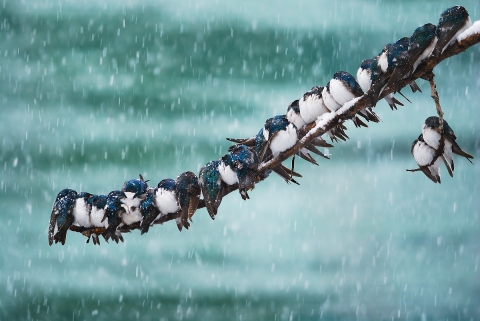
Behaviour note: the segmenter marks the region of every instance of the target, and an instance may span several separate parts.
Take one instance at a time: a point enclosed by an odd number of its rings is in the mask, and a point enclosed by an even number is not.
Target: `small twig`
[[[439,125],[438,129],[441,135],[438,148],[431,162],[428,166],[432,166],[441,155],[443,155],[445,143],[445,140],[443,126],[443,118],[444,114],[440,104],[438,93],[436,89],[436,85],[434,79],[435,74],[431,71],[424,76],[429,82],[431,90],[431,96],[435,103],[438,116],[439,116]]]

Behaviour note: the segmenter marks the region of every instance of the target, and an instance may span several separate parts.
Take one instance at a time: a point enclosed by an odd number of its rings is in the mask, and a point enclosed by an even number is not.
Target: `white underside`
[[[122,199],[123,206],[126,210],[126,212],[122,217],[122,221],[127,225],[129,225],[141,221],[143,217],[140,211],[139,205],[140,206],[141,199],[137,198],[130,198],[129,196],[135,195],[133,194],[135,193],[124,192],[127,197],[127,198]]]
[[[274,157],[280,153],[292,147],[296,143],[297,139],[297,134],[296,130],[293,125],[294,124],[289,124],[285,130],[278,131],[275,136],[270,143],[270,148]]]
[[[388,61],[386,52],[382,52],[379,57],[378,60],[378,64],[380,67],[383,73],[387,73],[386,72],[388,68]]]
[[[430,146],[435,149],[438,149],[440,144],[441,135],[434,129],[432,129],[428,127],[424,124],[422,127],[422,133],[424,141]],[[444,141],[444,149],[443,154],[449,165],[452,166],[453,162],[452,142],[449,139],[445,138]]]
[[[173,191],[166,190],[162,188],[159,188],[156,193],[155,198],[156,205],[161,214],[159,216],[177,212],[181,209],[177,201],[176,193]]]
[[[366,69],[359,68],[357,72],[357,81],[364,92],[367,92],[370,88],[372,83],[371,78],[371,74],[370,70]]]
[[[238,178],[236,174],[231,168],[230,166],[225,165],[222,160],[219,165],[218,168],[219,173],[221,178],[226,184],[231,185],[238,183]]]
[[[413,155],[416,162],[419,166],[425,166],[431,163],[435,155],[436,150],[431,147],[424,142],[418,141],[414,147],[413,150]]]
[[[441,53],[443,53],[446,48],[457,41],[457,37],[471,26],[472,26],[472,23],[470,17],[468,17],[468,19],[465,23],[463,27],[459,29],[451,39],[443,48]]]
[[[321,96],[314,95],[310,95],[305,101],[303,98],[299,101],[300,111],[301,118],[308,124],[313,122],[321,115],[330,111],[325,105]]]
[[[80,199],[76,199],[75,206],[73,211],[73,215],[75,219],[74,224],[76,224],[83,227],[91,227],[90,217],[90,213],[88,212],[86,204],[83,198],[78,198]]]
[[[306,123],[302,117],[294,112],[291,108],[287,113],[286,116],[289,122],[293,123],[297,128],[302,128]]]
[[[415,72],[416,69],[419,64],[424,60],[430,56],[434,49],[437,43],[438,39],[436,36],[435,36],[433,41],[431,43],[416,60],[413,65],[412,73]]]
[[[331,81],[330,79],[330,93],[335,100],[336,101],[342,106],[347,102],[356,97],[342,81],[336,79],[332,79]]]
[[[331,111],[335,111],[342,107],[332,96],[327,90],[326,87],[325,87],[322,92],[322,95],[323,101],[326,107]]]
[[[92,227],[103,227],[107,228],[108,226],[108,219],[105,219],[105,221],[103,223],[101,222],[105,214],[105,210],[102,208],[98,208],[94,206],[93,205],[90,217]]]

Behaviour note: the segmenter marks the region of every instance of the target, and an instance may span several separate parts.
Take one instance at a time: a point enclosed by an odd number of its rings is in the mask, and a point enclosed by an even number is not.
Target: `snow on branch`
[[[53,205],[49,229],[49,243],[65,243],[67,230],[78,231],[99,245],[98,235],[102,235],[106,240],[123,241],[122,234],[138,228],[145,234],[151,225],[175,220],[179,229],[190,227],[189,221],[197,209],[206,207],[213,220],[223,197],[238,189],[244,200],[249,198],[248,193],[259,182],[265,180],[272,170],[289,182],[297,182],[292,178],[302,176],[292,169],[283,166],[282,162],[292,156],[297,155],[315,164],[309,152],[325,157],[315,146],[332,147],[320,137],[326,133],[334,140],[348,138],[343,123],[348,120],[353,120],[356,126],[368,127],[356,116],[363,116],[367,121],[378,122],[380,118],[372,111],[379,99],[386,98],[392,110],[399,102],[391,94],[409,85],[414,89],[416,79],[421,78],[429,81],[439,117],[440,145],[430,166],[442,155],[445,143],[443,114],[435,86],[433,68],[441,62],[464,51],[480,42],[480,20],[472,24],[464,7],[457,6],[446,10],[442,15],[438,26],[427,24],[417,29],[411,38],[403,38],[393,45],[387,45],[379,56],[370,60],[378,64],[376,71],[382,68],[381,81],[373,81],[373,75],[369,77],[370,84],[363,90],[351,75],[345,72],[338,72],[326,87],[314,87],[299,100],[294,101],[289,107],[287,115],[279,115],[268,120],[257,135],[247,139],[234,139],[238,144],[231,147],[230,153],[205,165],[198,176],[190,172],[183,173],[176,179],[163,179],[156,188],[150,188],[142,178],[126,182],[120,191],[113,191],[106,195],[94,195],[66,189],[59,193]],[[286,116],[299,117],[299,104],[305,103],[305,95],[314,93],[326,102],[321,117],[314,117],[308,122],[303,120],[296,124]],[[412,41],[416,32],[434,28],[430,35],[430,44],[417,54],[419,58],[412,58],[414,50],[421,45]],[[327,106],[328,95],[336,91],[349,98],[341,102],[337,101],[335,107]],[[402,56],[394,57],[390,72],[386,72],[387,53],[402,47]],[[281,127],[286,140],[281,144],[276,146],[271,138]],[[461,28],[448,25],[454,19],[463,19]],[[404,59],[404,66],[395,61],[398,57]],[[460,150],[469,161],[474,157]],[[405,69],[399,73],[397,65]],[[450,165],[453,172],[453,159]]]

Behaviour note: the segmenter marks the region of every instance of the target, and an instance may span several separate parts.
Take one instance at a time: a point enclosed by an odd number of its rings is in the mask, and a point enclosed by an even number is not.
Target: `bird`
[[[431,55],[434,49],[438,39],[436,35],[436,26],[430,23],[429,23],[417,28],[409,39],[407,52],[404,59],[396,63],[395,69],[393,71],[387,84],[387,88],[392,88],[395,92],[399,90],[398,85],[401,80],[413,74],[420,63]]]
[[[108,228],[108,220],[104,220],[106,214],[105,212],[105,208],[107,204],[107,195],[93,195],[88,198],[87,202],[90,207],[90,226],[91,228],[83,233],[87,238],[87,243],[89,243],[91,237],[93,240],[93,245],[99,245],[100,243],[97,232],[96,234],[93,228],[100,228],[98,227]]]
[[[147,182],[143,179],[142,175],[139,175],[139,179],[133,179],[126,181],[122,187],[121,191],[124,193],[125,197],[121,199],[121,200],[126,211],[121,215],[123,225],[130,225],[142,221],[143,215],[140,210],[139,207],[142,200],[145,199],[148,188]]]
[[[187,229],[189,228],[189,222],[194,214],[198,206],[200,200],[200,196],[201,190],[199,185],[198,178],[193,172],[189,171],[183,173],[176,178],[176,191],[178,202],[180,206],[181,210],[181,216],[180,216],[182,225]]]
[[[76,204],[77,192],[71,189],[64,189],[58,193],[53,205],[49,224],[48,237],[50,247],[55,239],[55,243],[60,242],[64,245],[67,231],[74,221],[73,210]],[[57,232],[55,235],[55,229],[57,226]]]
[[[379,97],[386,86],[389,79],[394,70],[397,65],[402,65],[404,60],[406,60],[408,56],[408,47],[410,38],[404,37],[391,44],[385,45],[382,51],[378,56],[378,63],[381,72],[380,76],[376,82],[371,84],[375,93],[379,93],[375,97]],[[418,91],[423,92],[421,90],[414,80],[409,83],[409,85],[413,93],[414,92]],[[400,89],[396,92],[400,93]]]
[[[324,87],[318,86],[313,86],[311,90],[305,93],[300,100],[294,102],[289,106],[286,114],[289,121],[295,124],[299,128],[304,127],[299,123],[298,118],[307,124],[309,124],[317,120],[321,115],[332,112],[326,106],[323,100],[322,93]],[[332,141],[338,141],[338,138],[345,141],[349,138],[345,133],[346,127],[342,124],[340,124],[326,133]],[[317,138],[321,139],[317,142],[311,142],[311,145],[323,147],[334,147],[327,143],[320,137]],[[319,156],[325,157],[323,154]],[[307,150],[308,146],[306,146]]]
[[[319,136],[294,153],[303,159],[304,159],[316,165],[319,165],[309,152],[310,151],[314,153],[327,159],[330,158],[320,151],[315,147],[334,147]],[[286,117],[290,123],[293,123],[297,128],[302,128],[306,124],[313,122],[313,121],[306,122],[301,114],[301,110],[299,107],[298,99],[290,104],[287,110]],[[325,106],[326,111],[327,110]]]
[[[199,183],[202,193],[206,208],[211,218],[214,220],[221,202],[224,195],[226,195],[226,183],[222,180],[221,175],[219,171],[220,161],[218,160],[214,160],[209,162],[201,168],[199,175]]]
[[[148,189],[147,193],[146,202],[142,204],[143,208],[144,218],[141,223],[141,234],[148,232],[150,226],[157,220],[164,216],[180,212],[181,208],[178,201],[176,182],[174,179],[169,178],[161,180],[158,184],[156,188]],[[180,217],[176,217],[177,228],[181,231],[183,225]]]
[[[354,77],[349,73],[345,71],[339,71],[334,74],[333,79],[330,80],[330,93],[335,101],[342,106],[346,103],[357,97],[361,97],[364,93],[362,89]],[[356,115],[362,116],[365,120],[379,123],[380,119],[376,113],[369,106],[360,110]],[[357,128],[361,126],[367,127],[368,126],[358,119],[358,117],[354,116],[353,121]]]
[[[443,153],[452,173],[454,170],[453,154],[456,154],[466,158],[469,162],[473,164],[471,159],[475,158],[472,155],[462,150],[456,141],[456,137],[454,132],[446,120],[443,120],[444,147]],[[438,150],[440,146],[440,141],[442,134],[439,129],[440,122],[439,117],[435,116],[429,116],[425,121],[425,122],[422,126],[422,133],[424,141],[431,147]]]
[[[457,41],[457,36],[459,35],[473,24],[467,11],[464,7],[460,6],[455,6],[445,10],[442,14],[437,25],[436,32],[437,37],[438,41],[434,50],[434,54],[437,58],[443,53],[446,48],[452,44]]]
[[[222,177],[228,173],[231,177],[234,173],[236,183],[238,183],[239,192],[243,200],[249,199],[248,191],[253,189],[258,179],[258,173],[257,171],[259,163],[258,155],[254,149],[242,144],[237,144],[229,148],[229,153],[225,155],[221,158],[221,163],[219,170]]]
[[[123,242],[123,237],[120,231],[117,230],[118,226],[122,223],[122,218],[126,213],[125,205],[121,201],[126,197],[124,193],[120,190],[115,190],[110,192],[107,196],[106,204],[104,208],[104,216],[101,221],[107,220],[108,226],[103,234],[106,241],[110,238],[118,244],[119,240]]]
[[[427,144],[424,139],[421,133],[418,138],[413,142],[411,148],[411,152],[416,162],[420,169],[409,171],[415,171],[420,170],[430,179],[435,183],[441,183],[440,174],[440,166],[442,159],[445,163],[445,159],[440,155],[435,159],[437,151],[432,147]]]
[[[374,57],[373,59],[366,59],[362,61],[361,65],[357,71],[357,81],[363,91],[367,93],[371,89],[372,83],[376,82],[379,76],[378,68],[378,57]],[[388,104],[393,111],[397,109],[397,105],[404,106],[403,103],[396,99],[392,92],[384,97]]]

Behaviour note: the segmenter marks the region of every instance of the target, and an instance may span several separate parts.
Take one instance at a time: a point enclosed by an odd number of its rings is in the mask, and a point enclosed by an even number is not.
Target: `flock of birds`
[[[294,155],[291,169],[281,164],[267,170],[259,171],[259,166],[294,146],[302,136],[299,130],[309,124],[327,119],[347,103],[368,93],[373,105],[361,110],[351,118],[356,127],[368,127],[365,122],[379,122],[381,118],[372,110],[380,98],[385,99],[393,111],[403,105],[392,93],[400,93],[400,83],[413,74],[421,63],[433,55],[438,56],[468,28],[472,25],[468,12],[461,5],[444,10],[436,26],[429,23],[417,28],[411,37],[405,37],[385,46],[378,56],[363,61],[357,72],[357,79],[346,71],[338,71],[325,87],[316,86],[289,105],[286,114],[269,118],[254,137],[243,139],[226,138],[236,144],[230,147],[229,152],[217,160],[211,161],[202,167],[198,176],[191,172],[182,173],[175,179],[165,179],[159,182],[156,187],[149,186],[142,176],[125,182],[121,189],[113,191],[106,195],[97,195],[65,189],[58,194],[52,208],[48,234],[49,244],[58,243],[65,244],[67,230],[79,231],[87,237],[87,242],[92,238],[94,244],[100,244],[99,235],[103,236],[105,240],[123,241],[122,233],[140,228],[142,234],[147,232],[153,224],[160,224],[169,220],[175,220],[179,230],[188,229],[196,209],[205,207],[213,220],[224,196],[237,189],[244,200],[249,198],[248,191],[253,189],[256,183],[267,178],[272,171],[279,175],[286,181],[298,184],[294,177],[302,177],[294,169],[293,161],[296,155],[314,164],[318,164],[310,153],[329,158],[316,147],[334,147],[320,136],[314,138]],[[439,130],[439,117],[429,117],[422,128],[422,134],[413,143],[411,152],[421,171],[434,182],[440,183],[440,167],[442,159],[452,177],[454,166],[452,154],[457,154],[471,160],[473,156],[463,151],[456,142],[456,136],[447,122],[443,120],[443,132]],[[326,133],[333,142],[348,139],[345,125],[341,123]],[[409,84],[413,92],[421,90],[413,80]],[[381,93],[392,92],[386,95]]]

